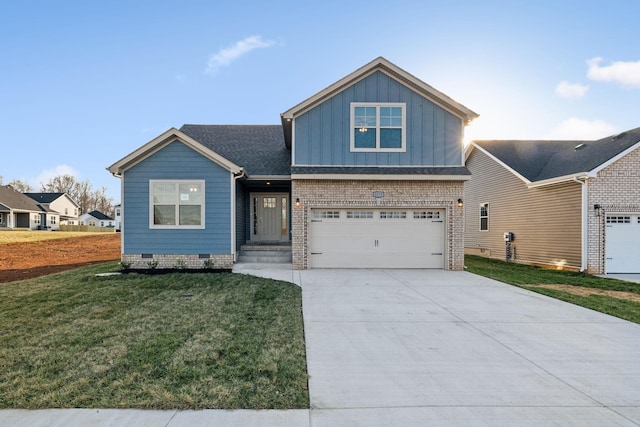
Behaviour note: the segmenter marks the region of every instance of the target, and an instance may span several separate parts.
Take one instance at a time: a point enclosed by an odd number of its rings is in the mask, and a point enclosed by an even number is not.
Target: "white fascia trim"
[[[470,146],[471,144],[475,148],[479,150],[488,156],[497,163],[506,169],[520,179],[527,185],[531,184],[531,181],[530,181],[505,163],[480,146],[475,143],[476,142],[471,142]],[[471,153],[471,149],[469,149],[469,153]]]
[[[545,180],[537,181],[527,184],[527,188],[535,188],[567,182],[574,181],[581,179],[587,179],[591,176],[586,172],[579,172],[581,173],[572,174],[559,177],[550,178]]]
[[[281,114],[286,119],[292,119],[297,116],[314,107],[316,103],[365,78],[372,74],[376,71],[380,71],[406,86],[404,82],[398,80],[398,78],[385,70],[385,68],[396,74],[406,80],[420,90],[416,92],[426,96],[426,98],[435,103],[449,112],[459,117],[462,112],[461,119],[465,119],[466,124],[478,117],[478,114],[459,103],[411,74],[395,65],[382,57],[379,57],[358,69],[324,89]]]
[[[305,180],[365,180],[388,181],[466,181],[471,179],[471,175],[430,175],[422,174],[418,175],[410,174],[340,174],[292,174],[290,179]]]
[[[631,152],[639,148],[640,148],[640,140],[632,146],[615,156],[605,162],[592,170],[589,173],[591,177],[595,177],[597,174],[599,172],[613,163],[629,154]]]
[[[107,168],[107,170],[113,174],[121,174],[126,170],[160,150],[170,143],[177,139],[186,145],[207,158],[233,173],[237,174],[241,172],[242,168],[210,149],[201,144],[201,143],[175,128],[171,128]]]

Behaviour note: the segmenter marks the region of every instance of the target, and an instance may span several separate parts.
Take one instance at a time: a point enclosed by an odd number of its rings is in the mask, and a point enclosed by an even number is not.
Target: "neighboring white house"
[[[122,211],[121,204],[119,204],[114,206],[115,218],[115,227],[116,231],[121,231],[122,223]]]
[[[109,228],[113,228],[115,225],[115,220],[112,218],[96,210],[87,213],[82,215],[79,218],[81,225],[93,226],[98,227]]]
[[[80,209],[78,204],[66,193],[23,193],[43,206],[60,214],[60,221],[61,225],[79,225],[79,220],[78,218]]]
[[[35,200],[15,190],[10,186],[0,186],[0,228],[43,230],[58,230],[60,226],[60,214],[52,210],[46,205],[37,203]]]

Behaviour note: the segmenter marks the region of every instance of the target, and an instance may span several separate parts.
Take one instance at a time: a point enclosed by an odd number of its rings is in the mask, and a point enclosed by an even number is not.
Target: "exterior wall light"
[[[296,198],[295,202],[295,206],[298,207],[300,207],[300,198]]]
[[[458,200],[457,198],[457,205],[458,207],[462,207],[463,205],[463,201],[460,197]]]

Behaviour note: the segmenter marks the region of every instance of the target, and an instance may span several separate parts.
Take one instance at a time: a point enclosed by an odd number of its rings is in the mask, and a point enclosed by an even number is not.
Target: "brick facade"
[[[463,197],[463,181],[401,181],[337,180],[293,180],[292,181],[292,201],[300,200],[300,206],[292,205],[292,247],[293,269],[309,269],[309,229],[311,208],[437,208],[446,210],[446,223],[445,268],[449,270],[462,270],[464,266],[464,207],[457,207],[457,200]],[[384,196],[378,205],[373,195],[373,191],[384,191]]]
[[[134,269],[232,269],[234,256],[231,254],[207,254],[203,255],[195,254],[154,254],[150,255],[136,254],[122,254],[121,259],[122,264],[127,268]]]
[[[605,270],[605,221],[607,213],[635,213],[640,212],[640,149],[636,149],[597,173],[597,178],[588,180],[588,201],[587,205],[588,219],[587,237],[588,241],[588,251],[587,272],[591,274],[603,274]],[[594,209],[594,205],[601,205],[599,210]]]

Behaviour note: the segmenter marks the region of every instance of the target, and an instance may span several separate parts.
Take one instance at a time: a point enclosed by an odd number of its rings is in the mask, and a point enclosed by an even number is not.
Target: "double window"
[[[376,152],[402,152],[406,150],[405,104],[399,103],[351,103],[351,151]]]
[[[152,180],[150,183],[150,228],[194,228],[199,229],[204,228],[205,224],[204,217],[204,181],[176,181]]]

